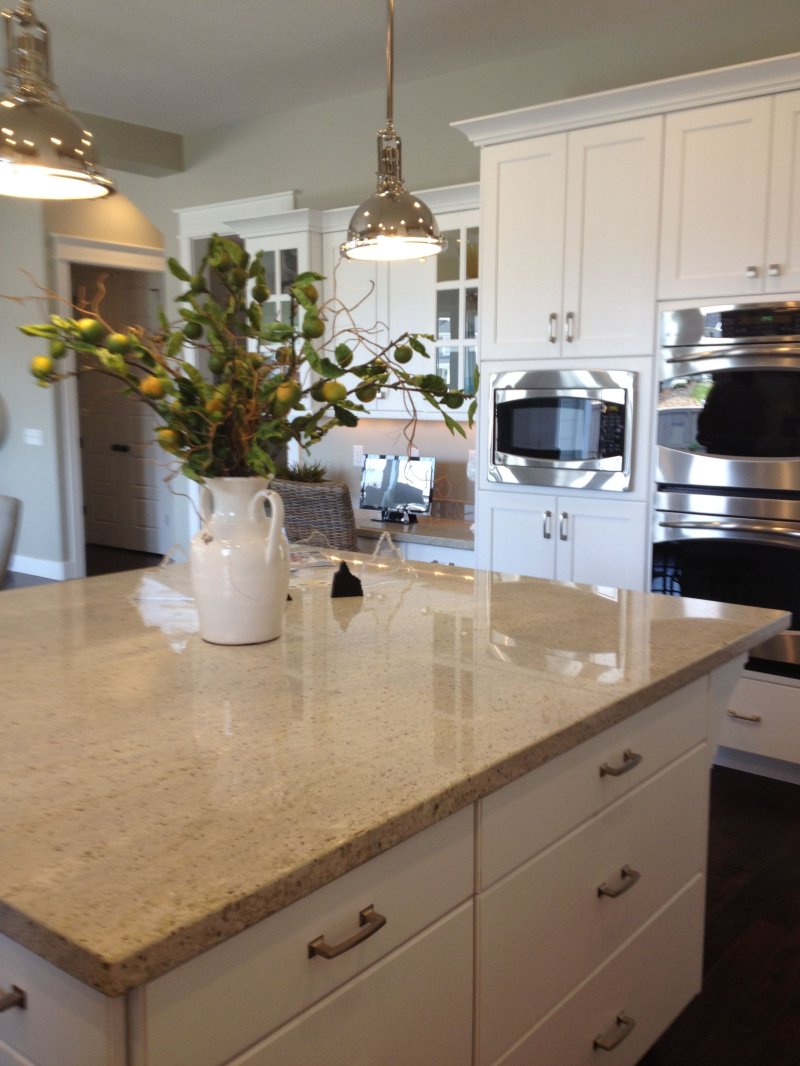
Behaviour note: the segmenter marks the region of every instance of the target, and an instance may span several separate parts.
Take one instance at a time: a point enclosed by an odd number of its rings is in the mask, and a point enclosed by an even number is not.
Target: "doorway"
[[[165,482],[165,455],[155,442],[155,415],[136,399],[123,395],[117,382],[97,372],[71,378],[60,391],[61,419],[62,510],[66,540],[65,579],[137,565],[147,565],[168,552],[173,542],[173,496]],[[99,312],[112,328],[123,331],[132,323],[157,327],[157,311],[164,301],[164,256],[161,250],[58,237],[54,239],[56,291],[70,294],[73,303],[94,295],[98,276],[102,274],[105,293]]]

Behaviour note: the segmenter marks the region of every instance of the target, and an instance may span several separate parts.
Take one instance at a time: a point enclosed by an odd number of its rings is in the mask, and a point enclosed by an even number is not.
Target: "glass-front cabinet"
[[[444,231],[448,244],[447,250],[438,256],[436,262],[436,372],[452,386],[474,393],[474,372],[476,367],[479,326],[478,314],[479,302],[478,282],[479,244],[479,229],[477,224],[465,224]]]

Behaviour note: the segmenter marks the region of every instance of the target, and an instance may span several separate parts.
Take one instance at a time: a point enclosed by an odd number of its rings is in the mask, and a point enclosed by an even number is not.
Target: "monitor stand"
[[[417,517],[415,513],[402,509],[387,509],[381,511],[381,517],[370,519],[374,522],[390,522],[404,524],[413,524],[417,523]]]

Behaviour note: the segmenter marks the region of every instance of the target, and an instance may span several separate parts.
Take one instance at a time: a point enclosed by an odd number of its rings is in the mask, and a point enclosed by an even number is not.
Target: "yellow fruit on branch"
[[[164,378],[153,375],[149,375],[141,380],[139,386],[139,390],[142,395],[151,399],[159,399],[163,397],[166,391]]]

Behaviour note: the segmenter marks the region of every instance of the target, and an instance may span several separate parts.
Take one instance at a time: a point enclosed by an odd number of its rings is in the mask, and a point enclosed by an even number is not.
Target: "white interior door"
[[[136,399],[122,394],[118,381],[101,373],[90,372],[79,375],[78,387],[85,538],[86,543],[164,554],[171,548],[171,497],[164,480],[168,465],[165,454],[155,442],[156,415]],[[156,273],[72,265],[73,295],[92,294],[98,274],[103,274],[106,294],[100,309],[105,321],[122,332],[132,323],[153,327],[163,291],[162,276]]]

